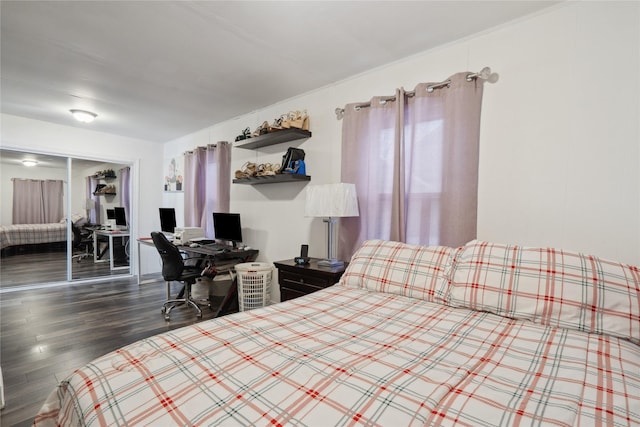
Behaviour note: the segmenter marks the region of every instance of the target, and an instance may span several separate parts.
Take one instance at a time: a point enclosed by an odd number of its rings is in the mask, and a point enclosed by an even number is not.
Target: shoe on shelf
[[[244,140],[251,137],[251,132],[249,126],[242,131],[242,134],[238,135],[235,140],[236,141]]]
[[[296,111],[294,116],[289,120],[290,127],[294,127],[300,129],[309,130],[309,118],[306,110],[301,111]]]
[[[246,162],[241,168],[240,170],[235,170],[235,175],[236,179],[239,179],[252,177],[256,175],[256,171],[257,167],[255,163],[251,162]]]
[[[284,129],[284,128],[282,125],[283,118],[282,116],[280,117],[275,119],[274,121],[270,126],[269,130],[270,132],[277,131]]]
[[[265,120],[250,136],[255,137],[263,135],[269,132],[269,123]]]

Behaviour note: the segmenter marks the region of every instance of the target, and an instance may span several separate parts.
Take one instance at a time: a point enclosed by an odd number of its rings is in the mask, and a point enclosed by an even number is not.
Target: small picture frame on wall
[[[165,192],[182,192],[184,188],[184,156],[179,156],[168,160],[166,170],[163,186]]]

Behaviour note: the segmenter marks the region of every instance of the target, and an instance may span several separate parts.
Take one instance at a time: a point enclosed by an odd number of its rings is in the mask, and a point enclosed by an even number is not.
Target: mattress
[[[0,226],[0,250],[12,246],[32,244],[40,244],[56,242],[65,242],[67,239],[67,227],[66,223],[49,223],[45,224],[19,224]]]
[[[631,341],[609,335],[555,327],[401,295],[337,285],[284,303],[207,321],[145,339],[101,357],[74,372],[53,391],[36,417],[35,425],[288,425],[311,426],[376,425],[386,426],[441,425],[491,426],[496,425],[640,425],[640,347]]]

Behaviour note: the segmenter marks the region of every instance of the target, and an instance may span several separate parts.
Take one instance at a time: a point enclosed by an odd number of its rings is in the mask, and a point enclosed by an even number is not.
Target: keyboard
[[[223,250],[225,251],[230,249],[230,246],[213,242],[212,243],[206,244],[201,244],[204,246],[209,249],[213,250],[217,250],[219,251]]]

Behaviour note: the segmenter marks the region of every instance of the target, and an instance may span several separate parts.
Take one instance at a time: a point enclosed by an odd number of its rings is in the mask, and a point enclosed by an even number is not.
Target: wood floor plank
[[[166,322],[160,310],[166,296],[165,283],[157,276],[156,281],[139,286],[131,279],[116,279],[106,282],[87,284],[68,284],[62,286],[0,293],[0,358],[4,378],[6,406],[0,414],[0,426],[29,425],[41,405],[57,384],[75,369],[104,354],[143,338],[198,322],[194,310],[182,306],[176,307],[171,313],[171,322]],[[194,289],[201,295],[208,294],[208,284],[197,284]],[[206,307],[203,311],[203,321],[213,317],[214,312]],[[173,292],[179,291],[179,284],[173,284]],[[211,296],[217,303],[222,298]]]

